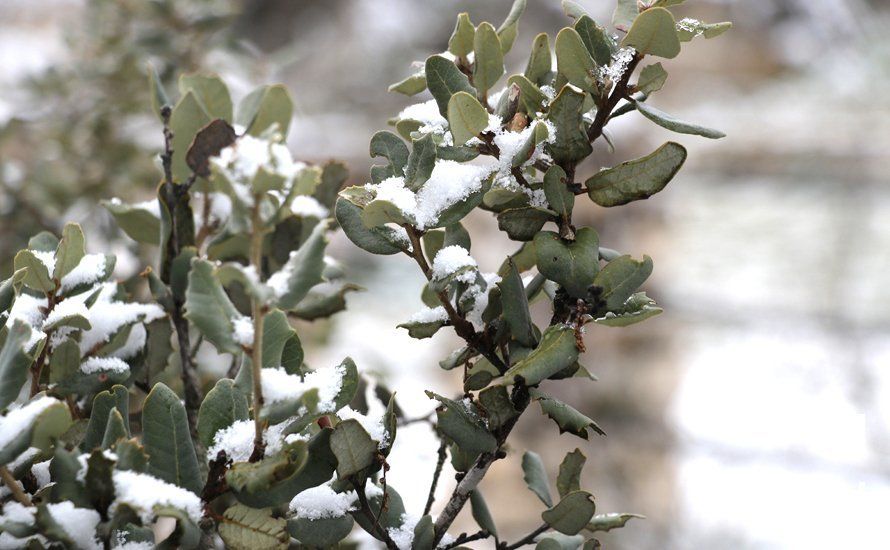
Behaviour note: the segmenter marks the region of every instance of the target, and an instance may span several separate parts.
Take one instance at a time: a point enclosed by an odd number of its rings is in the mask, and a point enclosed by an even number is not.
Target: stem
[[[21,504],[27,507],[32,506],[32,503],[28,495],[24,493],[20,486],[6,466],[0,466],[0,477],[4,483],[10,490],[15,499]]]
[[[424,510],[423,515],[429,514],[435,501],[435,492],[441,475],[445,460],[447,456],[446,452],[447,446],[445,439],[442,438],[438,451],[438,457],[436,466],[429,491],[428,498]]]
[[[374,536],[372,531],[376,531],[386,545],[389,550],[399,550],[399,548],[392,539],[386,529],[382,528],[373,514],[366,496],[364,487],[352,480],[352,484],[357,494],[360,505],[360,509],[371,524],[371,530],[369,533]],[[381,505],[381,510],[384,508]]]
[[[457,547],[469,542],[486,539],[492,535],[484,530],[480,530],[480,531],[472,535],[464,533],[457,537],[452,543],[442,547],[442,550],[449,550]]]
[[[265,306],[255,297],[251,299],[252,308],[254,339],[251,350],[253,402],[255,426],[254,451],[249,459],[253,462],[259,460],[264,454],[265,450],[264,435],[265,423],[260,417],[260,412],[264,404],[261,381],[262,361],[262,339],[264,324]],[[250,256],[251,264],[258,276],[262,278],[262,248],[263,240],[262,221],[260,217],[260,196],[255,194],[252,214]]]
[[[629,82],[635,69],[645,55],[637,53],[628,65],[622,77],[607,100],[598,110],[593,123],[588,130],[588,140],[592,142],[601,136],[604,127],[608,121],[610,115],[621,99],[627,96]]]
[[[501,546],[498,550],[513,550],[522,546],[533,543],[535,538],[549,529],[549,525],[545,523],[534,531],[522,539],[510,545],[506,545]]]

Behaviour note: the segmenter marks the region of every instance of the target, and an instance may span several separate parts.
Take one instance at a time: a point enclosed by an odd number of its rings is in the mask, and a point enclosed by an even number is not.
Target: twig
[[[447,455],[446,451],[447,447],[446,441],[443,437],[438,450],[438,457],[436,466],[429,491],[427,501],[424,510],[423,515],[429,514],[435,501],[435,493],[443,468]]]
[[[20,486],[6,466],[0,466],[0,477],[5,485],[9,488],[14,498],[21,504],[27,507],[31,507],[32,503],[28,495],[24,493]]]
[[[262,362],[262,340],[264,325],[265,307],[257,297],[252,297],[252,303],[253,329],[254,337],[251,349],[253,404],[255,427],[254,449],[250,459],[252,463],[264,457],[265,448],[264,437],[265,423],[259,415],[264,403],[261,378]],[[262,248],[263,240],[262,223],[260,215],[260,195],[255,195],[252,213],[250,254],[251,258],[251,264],[258,276],[262,278]]]
[[[360,509],[371,524],[371,530],[368,532],[374,535],[373,531],[377,531],[377,533],[382,539],[386,546],[390,550],[399,550],[398,547],[392,539],[386,529],[383,529],[375,519],[366,496],[364,487],[352,480],[352,484],[357,494],[360,505]]]
[[[460,535],[451,543],[445,546],[439,547],[443,550],[450,550],[468,542],[485,539],[491,536],[491,534],[483,529],[478,532],[471,535],[464,533]]]
[[[613,110],[621,100],[627,96],[628,92],[628,85],[634,71],[637,66],[643,58],[643,54],[637,53],[628,65],[622,77],[605,103],[597,111],[596,116],[587,133],[588,139],[591,143],[601,136],[604,127],[608,121]]]
[[[545,523],[534,531],[520,540],[515,543],[509,545],[505,544],[501,545],[498,550],[513,550],[522,546],[533,543],[536,537],[543,533],[549,529],[549,525]]]

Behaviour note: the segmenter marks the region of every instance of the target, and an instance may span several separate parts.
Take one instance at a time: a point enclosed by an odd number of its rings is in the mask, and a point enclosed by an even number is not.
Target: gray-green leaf
[[[161,479],[200,494],[203,484],[203,480],[198,465],[196,454],[189,431],[185,408],[177,395],[163,383],[157,383],[145,399],[142,412],[143,440],[146,452],[149,457],[149,473]]]
[[[661,191],[679,171],[687,158],[687,151],[682,145],[669,141],[651,154],[641,158],[625,162],[617,166],[601,171],[586,181],[589,196],[598,205],[608,207],[623,205],[638,200],[644,200]]]

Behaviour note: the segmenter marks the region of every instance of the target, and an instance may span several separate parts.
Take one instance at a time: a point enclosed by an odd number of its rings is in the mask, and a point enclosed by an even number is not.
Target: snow
[[[77,315],[89,319],[89,312],[84,302],[79,300],[63,300],[55,305],[53,309],[47,316],[44,322],[45,325],[50,325],[69,317]]]
[[[369,405],[369,413],[365,415],[353,409],[347,405],[337,412],[338,417],[342,420],[352,419],[357,420],[373,439],[378,442],[380,448],[385,448],[389,442],[389,435],[386,430],[383,421],[383,410],[374,411],[370,410],[370,403]]]
[[[94,283],[98,281],[105,275],[106,269],[106,256],[103,254],[86,254],[81,260],[78,265],[62,278],[60,287],[63,292],[70,290],[80,285]]]
[[[96,528],[101,520],[99,513],[92,509],[78,508],[68,501],[65,501],[53,504],[46,504],[46,508],[54,520],[63,530],[78,549],[85,550],[99,550],[103,547],[96,538]]]
[[[249,347],[253,345],[254,341],[254,330],[253,321],[250,317],[240,316],[233,319],[233,338],[238,345]]]
[[[475,259],[471,257],[468,251],[464,248],[458,245],[453,245],[443,248],[438,251],[434,259],[432,269],[433,280],[443,280],[464,268],[469,267],[477,267],[477,263]],[[471,271],[460,276],[458,280],[469,283],[475,279],[475,271]]]
[[[82,332],[80,344],[81,353],[86,353],[103,343],[108,342],[111,336],[126,325],[135,323],[139,321],[146,323],[162,318],[165,314],[161,307],[155,304],[127,303],[112,300],[113,295],[116,290],[116,283],[105,283],[99,296],[95,303],[89,310],[89,318],[92,328]]]
[[[8,313],[8,317],[5,326],[11,328],[16,320],[20,320],[32,328],[31,334],[25,348],[31,350],[42,339],[46,336],[40,329],[44,322],[44,310],[48,304],[46,298],[36,298],[30,295],[22,293],[15,300],[12,307]]]
[[[448,320],[448,314],[443,306],[437,306],[439,307],[431,308],[427,307],[413,314],[407,321],[407,323],[431,323]]]
[[[207,456],[209,460],[215,460],[220,451],[225,451],[227,457],[234,462],[247,462],[253,450],[255,433],[255,423],[251,420],[241,420],[234,422],[231,426],[218,430],[214,436],[213,445],[208,449]]]
[[[467,320],[470,321],[477,330],[482,330],[485,325],[482,316],[489,303],[489,293],[493,286],[501,281],[501,277],[494,273],[481,273],[486,285],[484,288],[477,284],[473,285],[466,290],[464,295],[468,297],[473,296],[474,301],[472,309],[466,315]]]
[[[400,177],[391,177],[377,184],[366,184],[364,188],[375,193],[375,200],[385,200],[393,203],[410,219],[414,219],[414,225],[421,230],[436,223],[440,214],[448,208],[467,198],[472,194],[481,190],[483,180],[494,172],[495,166],[491,164],[484,165],[462,164],[452,160],[440,160],[436,162],[429,179],[416,194],[404,186],[404,179]]]
[[[340,391],[346,370],[345,366],[340,365],[333,367],[327,367],[308,373],[302,381],[298,375],[289,374],[282,368],[267,368],[262,370],[262,382],[263,396],[266,402],[270,404],[290,399],[298,398],[306,392],[312,389],[318,389],[318,413],[334,412],[336,398]]]
[[[636,51],[632,48],[622,48],[612,55],[610,65],[601,67],[599,76],[602,81],[608,79],[613,82],[617,82],[621,79],[630,63],[636,54]]]
[[[157,218],[161,218],[160,206],[160,202],[156,199],[152,199],[146,201],[140,202],[132,205],[133,208],[144,210],[148,212]],[[113,204],[119,204],[122,202],[116,198],[111,200]]]
[[[57,399],[45,396],[33,400],[16,409],[11,410],[4,416],[0,418],[0,448],[3,448],[10,444],[16,437],[29,428],[39,414],[40,414],[53,404],[60,403]]]
[[[92,374],[100,372],[104,372],[125,373],[129,372],[129,365],[121,359],[114,357],[90,357],[81,363],[80,369],[83,374]]]
[[[15,501],[10,501],[3,505],[3,512],[0,516],[0,523],[10,522],[32,525],[34,521],[34,514],[36,509],[33,507],[27,507]]]
[[[51,460],[47,460],[32,465],[31,471],[34,476],[39,488],[43,488],[52,483],[51,476],[49,468]]]
[[[304,490],[296,495],[291,501],[289,507],[291,511],[295,513],[296,517],[312,520],[341,517],[356,509],[355,503],[357,499],[356,491],[351,491],[344,493],[338,493],[333,490],[330,481],[324,484]]]
[[[448,129],[448,121],[440,114],[435,98],[425,102],[412,105],[404,109],[398,114],[397,118],[403,120],[414,120],[422,124],[418,131],[422,133],[433,133],[441,135],[445,133]]]
[[[223,149],[217,157],[212,158],[211,162],[219,168],[232,184],[235,191],[239,198],[247,204],[252,204],[253,199],[252,182],[260,169],[272,174],[280,176],[285,179],[284,189],[289,189],[295,177],[306,165],[300,162],[295,162],[286,146],[263,138],[259,138],[249,135],[242,135],[231,145]]]
[[[388,533],[393,541],[400,550],[411,550],[414,538],[414,530],[420,518],[414,514],[404,513],[401,518],[402,522],[398,528],[389,528]]]
[[[157,547],[153,542],[141,541],[127,541],[119,540],[112,546],[112,550],[152,550]]]
[[[44,548],[49,547],[49,541],[41,535],[36,535],[20,538],[15,537],[8,532],[0,533],[0,550],[19,550],[23,548],[27,548],[30,541],[36,541],[42,544]]]
[[[111,514],[119,503],[126,504],[139,513],[144,524],[150,524],[154,517],[154,507],[159,506],[170,506],[185,511],[196,524],[202,517],[202,506],[200,498],[190,491],[168,483],[152,476],[131,471],[115,470],[112,475],[115,489],[116,498],[110,509]]]
[[[323,219],[329,216],[329,210],[313,197],[306,195],[299,195],[294,198],[291,204],[291,209],[294,214],[304,217],[313,217],[319,219]]]
[[[49,251],[42,251],[32,250],[33,255],[44,264],[47,269],[49,276],[52,277],[56,261],[55,256],[55,252]]]

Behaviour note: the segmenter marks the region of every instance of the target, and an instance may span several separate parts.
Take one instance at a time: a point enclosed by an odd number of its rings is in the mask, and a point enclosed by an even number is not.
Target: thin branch
[[[400,550],[392,539],[386,529],[382,528],[375,519],[366,496],[364,487],[352,480],[352,484],[357,494],[360,505],[360,510],[366,518],[371,524],[371,531],[368,532],[373,536],[379,536],[383,541],[389,550]],[[372,531],[376,531],[377,535]]]
[[[483,529],[478,532],[471,535],[464,533],[460,535],[451,543],[445,546],[439,547],[443,550],[449,550],[457,547],[469,542],[486,539],[492,535]]]
[[[535,540],[535,538],[549,529],[549,525],[545,523],[531,533],[515,543],[507,545],[506,543],[500,546],[498,550],[512,550],[528,544],[532,544]]]
[[[427,501],[424,510],[423,515],[429,514],[435,501],[435,494],[439,479],[441,475],[445,461],[447,457],[447,445],[446,440],[442,438],[438,451],[438,457],[436,466],[429,491]]]
[[[14,498],[21,504],[27,507],[33,506],[29,497],[21,488],[9,470],[6,466],[0,466],[0,477],[5,485],[9,488]]]
[[[587,134],[589,142],[593,142],[601,136],[604,128],[612,112],[620,101],[628,95],[628,85],[634,71],[645,55],[637,53],[628,65],[621,78],[604,104],[597,111],[594,121],[589,128]]]
[[[264,404],[261,379],[262,361],[262,341],[264,325],[265,307],[257,297],[253,297],[251,301],[252,306],[253,326],[254,337],[251,349],[253,404],[255,426],[254,449],[250,458],[252,463],[264,457],[265,448],[264,437],[265,423],[260,416],[260,412]],[[260,196],[255,194],[252,213],[250,255],[251,259],[251,264],[258,276],[262,278],[262,248],[263,240],[262,221],[260,215]]]

